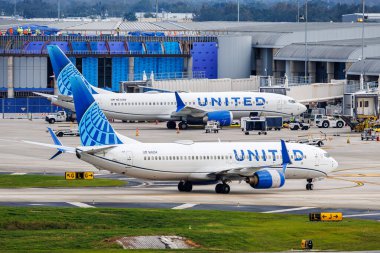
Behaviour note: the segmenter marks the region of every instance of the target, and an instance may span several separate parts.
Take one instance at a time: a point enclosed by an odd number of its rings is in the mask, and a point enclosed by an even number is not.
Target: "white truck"
[[[73,121],[73,119],[72,115],[68,115],[65,111],[58,111],[58,112],[50,114],[49,114],[45,117],[45,121],[46,121],[51,124],[54,124],[56,122],[60,122]]]
[[[317,127],[322,128],[327,128],[331,127],[336,128],[342,128],[345,124],[345,122],[338,116],[332,116],[332,117],[321,115],[316,115],[316,118],[315,123]]]
[[[218,133],[221,128],[220,127],[220,123],[217,121],[208,121],[205,127],[205,131],[206,133],[210,133],[212,132],[214,133]]]

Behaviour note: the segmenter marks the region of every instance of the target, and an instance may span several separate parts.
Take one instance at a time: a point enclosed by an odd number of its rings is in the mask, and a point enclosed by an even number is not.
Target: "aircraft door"
[[[126,151],[127,163],[129,165],[133,165],[133,153],[130,151]]]

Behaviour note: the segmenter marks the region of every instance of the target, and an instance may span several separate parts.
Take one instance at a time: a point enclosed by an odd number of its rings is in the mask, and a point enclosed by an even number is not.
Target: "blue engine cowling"
[[[247,183],[249,183],[252,188],[258,189],[279,188],[283,186],[285,182],[285,176],[283,172],[272,169],[273,170],[262,170],[255,172],[253,176],[247,179]]]
[[[228,111],[215,111],[213,112],[208,112],[204,118],[203,117],[203,121],[206,123],[208,121],[218,121],[220,124],[220,126],[230,126],[233,120],[233,117],[232,112]]]

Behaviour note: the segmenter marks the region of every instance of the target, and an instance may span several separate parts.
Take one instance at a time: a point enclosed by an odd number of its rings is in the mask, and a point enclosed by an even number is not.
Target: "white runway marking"
[[[12,175],[26,175],[28,173],[22,173],[15,172],[15,173],[10,174]]]
[[[359,214],[347,215],[343,215],[344,218],[355,217],[369,216],[373,216],[380,215],[380,213],[362,213],[364,214]]]
[[[28,205],[35,206],[43,206],[45,204],[41,204],[33,203],[35,204],[30,204]]]
[[[198,204],[185,203],[187,204],[184,204],[171,208],[174,209],[178,210],[190,208],[195,206]]]
[[[67,203],[78,207],[85,208],[94,208],[96,207],[80,202],[67,202]]]
[[[280,213],[285,212],[296,211],[301,210],[312,209],[316,207],[300,207],[298,208],[293,208],[285,209],[275,210],[263,212],[261,213]]]

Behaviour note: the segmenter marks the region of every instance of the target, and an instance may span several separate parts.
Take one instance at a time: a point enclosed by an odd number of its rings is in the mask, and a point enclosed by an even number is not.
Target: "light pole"
[[[363,90],[364,88],[364,69],[365,65],[364,54],[364,36],[365,36],[364,32],[365,14],[365,0],[362,0],[362,39],[361,52],[361,56],[362,66],[360,80],[360,89]]]
[[[240,0],[237,0],[237,22],[240,22]]]
[[[297,0],[297,23],[299,23],[300,17],[300,11],[299,0]]]
[[[307,10],[308,4],[308,0],[305,0],[305,67],[304,65],[305,71],[305,83],[308,77],[308,50],[307,37],[307,33],[308,15],[308,8]],[[307,82],[308,84],[308,81]]]
[[[158,0],[156,0],[156,7],[155,5],[156,9],[156,21],[158,21]]]

